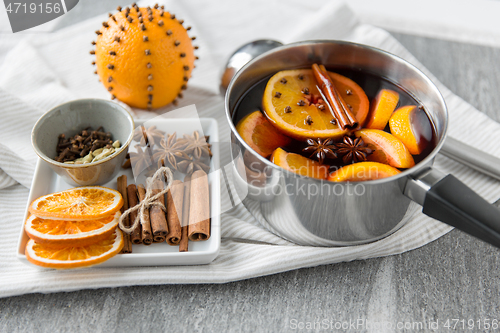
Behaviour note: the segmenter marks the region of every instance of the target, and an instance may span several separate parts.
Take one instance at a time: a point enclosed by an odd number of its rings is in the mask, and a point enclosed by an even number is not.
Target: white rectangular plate
[[[219,252],[221,239],[220,222],[220,195],[219,154],[218,145],[213,145],[212,150],[211,171],[209,175],[211,217],[211,236],[207,241],[189,242],[189,252],[179,252],[178,246],[170,246],[165,242],[157,243],[147,246],[141,244],[132,246],[132,254],[119,254],[96,267],[129,266],[151,266],[208,264],[216,258]],[[28,238],[24,230],[24,222],[28,215],[28,206],[35,199],[43,195],[68,189],[74,187],[64,182],[43,160],[39,159],[37,163],[18,243],[17,254],[18,259],[30,265],[25,256],[25,248]],[[211,118],[202,118],[198,119],[154,119],[154,124],[159,129],[169,133],[176,133],[179,138],[184,134],[191,134],[201,125],[204,135],[210,136],[210,142],[218,142],[218,128],[216,120]],[[134,178],[131,169],[122,169],[115,179],[103,185],[113,189],[117,188],[116,178],[123,174],[127,175],[128,184],[133,183]],[[136,121],[137,125],[141,125],[142,121]],[[132,141],[131,145],[136,144]]]

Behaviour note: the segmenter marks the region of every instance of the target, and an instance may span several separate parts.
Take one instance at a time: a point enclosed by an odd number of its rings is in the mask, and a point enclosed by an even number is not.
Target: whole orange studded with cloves
[[[196,37],[190,37],[187,32],[192,28],[183,26],[184,22],[157,5],[153,7],[141,8],[134,3],[131,8],[117,8],[118,12],[114,14],[109,13],[109,20],[103,23],[101,28],[96,31],[97,40],[91,43],[96,47],[90,53],[95,55],[96,74],[113,97],[133,107],[150,109],[162,107],[170,103],[177,104],[177,98],[182,98],[182,90],[187,89],[187,83],[191,75],[196,57],[193,51],[198,48],[191,43]]]

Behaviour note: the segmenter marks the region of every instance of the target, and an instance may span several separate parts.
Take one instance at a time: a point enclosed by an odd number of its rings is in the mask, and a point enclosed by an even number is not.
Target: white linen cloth
[[[31,128],[42,113],[62,102],[77,98],[92,97],[109,99],[109,95],[93,74],[89,52],[95,31],[108,16],[103,15],[53,33],[0,40],[0,217],[0,297],[36,292],[54,292],[106,287],[176,283],[221,283],[271,274],[299,268],[397,254],[422,246],[449,232],[452,228],[418,213],[401,229],[385,239],[366,245],[333,248],[298,246],[276,236],[263,228],[242,204],[222,215],[222,244],[219,256],[210,265],[121,268],[93,268],[65,271],[42,269],[23,264],[15,257],[17,242],[36,159],[30,143]],[[222,98],[218,94],[219,76],[223,65],[229,54],[240,45],[257,38],[269,38],[287,42],[311,39],[341,39],[372,45],[403,57],[424,71],[438,85],[446,100],[450,113],[450,135],[460,140],[473,139],[476,132],[488,133],[490,138],[480,148],[500,157],[500,125],[496,123],[453,94],[435,79],[416,59],[385,31],[358,22],[348,7],[339,2],[309,1],[292,1],[282,2],[264,1],[240,2],[228,1],[209,2],[201,1],[167,1],[163,3],[166,8],[185,20],[197,37],[200,59],[179,107],[195,103],[200,116],[218,119],[221,140],[229,141],[229,128],[226,123]],[[452,173],[491,202],[498,198],[500,186],[496,181],[438,154],[435,166],[445,172]],[[149,118],[157,114],[134,109],[137,117]],[[229,161],[229,152],[221,152],[221,166]],[[173,108],[165,107],[160,113]],[[152,5],[151,1],[139,5]]]

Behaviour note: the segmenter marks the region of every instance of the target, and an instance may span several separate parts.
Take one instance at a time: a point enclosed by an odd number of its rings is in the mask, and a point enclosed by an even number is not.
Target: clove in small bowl
[[[33,148],[37,155],[46,163],[68,184],[76,186],[101,185],[113,179],[120,170],[133,137],[134,121],[129,112],[120,105],[111,101],[96,99],[79,99],[62,104],[46,112],[37,122],[33,128],[31,138]],[[114,141],[119,140],[121,146],[112,154],[98,161],[81,164],[72,164],[55,161],[57,147],[59,140],[59,135],[63,134],[69,138],[89,127],[96,129],[101,126],[112,135]]]

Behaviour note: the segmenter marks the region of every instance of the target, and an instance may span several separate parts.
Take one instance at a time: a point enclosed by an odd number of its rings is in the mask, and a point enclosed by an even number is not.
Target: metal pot
[[[253,59],[235,74],[228,87],[225,98],[225,110],[232,133],[231,138],[234,148],[232,154],[236,167],[233,178],[234,183],[246,197],[243,203],[275,234],[299,244],[325,246],[344,246],[372,242],[393,233],[407,222],[409,218],[423,206],[423,212],[429,216],[449,224],[500,248],[500,210],[491,205],[454,177],[432,168],[434,158],[444,144],[448,125],[448,116],[445,102],[437,88],[421,71],[403,59],[381,50],[364,45],[340,41],[308,41],[277,47]],[[237,104],[248,90],[260,81],[281,70],[310,67],[314,63],[322,63],[328,68],[340,67],[369,72],[397,84],[413,95],[425,108],[433,123],[438,142],[434,150],[420,163],[396,176],[384,179],[353,183],[335,183],[301,176],[283,169],[257,154],[244,142],[236,130],[233,117]]]

